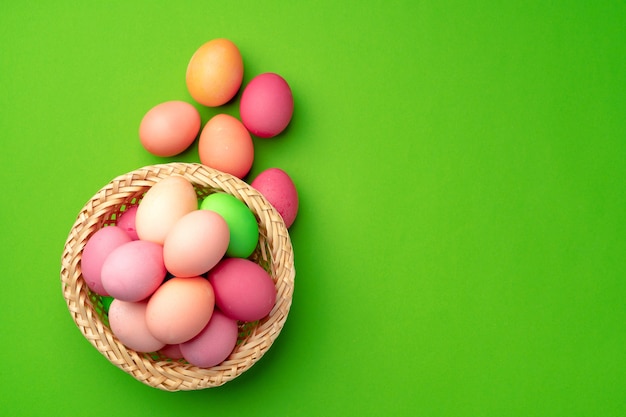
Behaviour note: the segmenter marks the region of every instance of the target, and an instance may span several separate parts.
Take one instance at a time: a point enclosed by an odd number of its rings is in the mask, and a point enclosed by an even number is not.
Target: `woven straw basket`
[[[72,317],[85,338],[112,363],[144,384],[166,391],[195,390],[219,386],[237,377],[254,365],[271,346],[284,326],[291,304],[295,277],[293,251],[288,231],[280,215],[260,193],[241,180],[230,175],[199,164],[189,163],[169,163],[144,167],[115,178],[94,195],[81,210],[68,236],[62,257],[61,280],[63,294]],[[101,298],[88,289],[81,273],[81,255],[86,242],[96,231],[104,226],[115,223],[115,219],[128,207],[139,203],[143,195],[153,184],[170,175],[181,175],[193,183],[200,199],[211,193],[219,191],[229,193],[246,203],[258,220],[260,233],[259,244],[251,258],[267,270],[275,282],[277,293],[275,306],[267,317],[255,323],[241,323],[238,342],[232,354],[220,365],[210,368],[200,368],[189,364],[183,360],[174,360],[163,357],[158,353],[140,353],[127,348],[115,337],[109,328]]]

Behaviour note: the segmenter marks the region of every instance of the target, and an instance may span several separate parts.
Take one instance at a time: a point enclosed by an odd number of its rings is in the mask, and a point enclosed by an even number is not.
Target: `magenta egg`
[[[232,319],[249,322],[259,320],[268,315],[275,304],[277,291],[270,275],[259,265],[249,259],[241,258],[225,258],[209,272],[208,277],[214,291],[216,304],[223,313]]]
[[[250,185],[261,193],[279,213],[282,217],[287,228],[291,227],[297,215],[299,206],[299,202],[297,190],[292,180],[286,172],[278,168],[270,168],[260,173],[250,184]]]
[[[253,78],[248,84],[243,91],[240,103],[240,117],[245,127],[256,136],[264,138],[270,138],[279,134],[287,127],[291,120],[294,107],[294,102],[291,89],[287,82],[280,75],[273,73],[264,73]]]

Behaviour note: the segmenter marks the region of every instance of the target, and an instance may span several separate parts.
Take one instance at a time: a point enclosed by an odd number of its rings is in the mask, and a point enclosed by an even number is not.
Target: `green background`
[[[554,1],[474,2],[472,1],[235,2],[187,1],[40,2],[6,1],[0,7],[1,262],[3,277],[0,292],[0,409],[3,415],[223,415],[626,416],[626,3],[619,1]],[[282,135],[270,140],[255,139],[256,156],[251,176],[274,165],[288,171],[299,188],[301,211],[291,230],[298,271],[292,309],[284,329],[274,346],[250,371],[221,387],[195,392],[167,393],[145,386],[112,365],[85,340],[73,322],[62,297],[59,273],[63,244],[80,208],[97,190],[117,175],[157,162],[199,161],[196,147],[174,158],[151,157],[138,143],[138,125],[146,111],[160,102],[177,99],[192,102],[183,80],[189,58],[201,44],[216,37],[228,37],[240,47],[245,65],[244,83],[261,72],[277,72],[290,82],[296,103],[292,123]],[[220,111],[238,116],[237,99],[218,109],[200,108],[204,123]]]

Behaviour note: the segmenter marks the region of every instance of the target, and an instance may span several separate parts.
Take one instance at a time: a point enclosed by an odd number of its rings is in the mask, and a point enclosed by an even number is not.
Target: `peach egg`
[[[220,261],[228,248],[230,236],[227,223],[222,216],[215,212],[207,210],[196,210],[187,214],[176,222],[166,237],[163,248],[163,254],[165,266],[170,273],[179,277],[191,277],[201,275],[207,272]]]
[[[159,287],[150,298],[146,310],[146,324],[151,334],[165,344],[176,344],[185,342],[196,336],[208,323],[213,313],[215,304],[215,296],[211,284],[204,277],[192,277],[186,278],[174,277]]]
[[[228,173],[241,179],[248,173],[252,166],[254,157],[254,148],[252,139],[246,127],[236,118],[227,114],[217,114],[208,121],[201,132],[198,145],[198,149],[200,160],[203,164],[212,168]]]
[[[201,116],[194,106],[186,102],[180,101],[169,101],[157,105],[148,111],[143,118],[140,124],[139,133],[140,142],[147,151],[157,156],[167,157],[178,155],[191,146],[200,130],[201,124]]]

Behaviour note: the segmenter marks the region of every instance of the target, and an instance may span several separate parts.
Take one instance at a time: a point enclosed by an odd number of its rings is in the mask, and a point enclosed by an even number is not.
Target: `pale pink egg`
[[[213,288],[215,296],[215,303],[222,312],[232,319],[249,322],[261,319],[269,314],[275,304],[277,292],[273,281],[269,274],[260,266],[253,261],[243,258],[225,258],[208,273],[209,281]]]
[[[205,210],[196,210],[185,215],[176,222],[166,237],[163,248],[163,256],[166,269],[173,275],[179,277],[191,277],[201,275],[207,272],[220,261],[228,249],[230,235],[228,225],[222,216],[213,211]]]
[[[168,101],[157,105],[148,111],[141,121],[139,131],[140,142],[147,151],[157,156],[168,157],[180,154],[189,147],[194,141],[200,130],[201,124],[201,116],[195,107],[189,103],[181,101]]]
[[[116,222],[116,225],[122,229],[130,236],[132,240],[138,240],[139,238],[136,231],[136,227],[135,222],[138,206],[134,205],[127,208],[120,216]]]
[[[273,73],[264,73],[253,78],[243,90],[240,103],[240,115],[243,123],[250,132],[258,137],[267,138],[274,137],[283,131],[289,124],[293,114],[294,104],[292,92],[287,82],[280,75]]]
[[[208,324],[199,334],[189,341],[180,344],[180,351],[184,358],[191,364],[199,367],[208,368],[218,365],[224,361],[231,353],[236,345],[238,334],[238,328],[237,321],[226,316],[218,310],[215,310]]]
[[[166,344],[177,344],[185,342],[196,336],[207,325],[214,311],[215,299],[212,287],[208,280],[202,277],[192,277],[186,278],[174,277],[160,286],[149,299],[146,314],[146,322],[149,330],[154,337]]]
[[[102,283],[107,292],[113,297],[123,301],[134,302],[146,299],[156,290],[163,281],[167,273],[163,260],[163,249],[161,245],[150,241],[136,240],[124,244],[112,251],[106,259],[102,267]]]
[[[157,182],[146,192],[137,209],[135,224],[137,233],[140,239],[154,242],[162,245],[168,232],[177,221],[186,214],[198,208],[198,200],[196,191],[190,181],[180,175],[173,175],[164,178]]]
[[[102,284],[102,266],[105,260],[111,252],[120,246],[131,241],[131,237],[121,228],[116,226],[107,226],[95,232],[87,242],[83,250],[81,258],[81,269],[86,285],[95,293],[104,296],[108,296],[108,293]]]
[[[253,142],[249,132],[243,124],[236,118],[227,114],[217,114],[208,121],[202,130],[198,144],[198,152],[201,163],[212,168],[228,173],[241,179],[250,171],[254,158],[254,151]]]
[[[162,348],[165,344],[157,339],[149,332],[146,322],[146,316],[147,302],[126,302],[114,298],[109,309],[108,317],[111,330],[116,337],[128,348],[132,349],[139,352],[153,352]]]
[[[286,172],[278,168],[270,168],[260,173],[250,184],[250,185],[261,193],[276,209],[282,217],[287,228],[291,227],[297,216],[299,205],[299,200],[297,190],[292,180]]]

